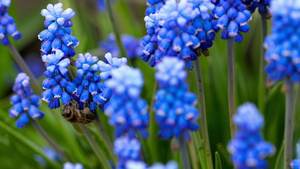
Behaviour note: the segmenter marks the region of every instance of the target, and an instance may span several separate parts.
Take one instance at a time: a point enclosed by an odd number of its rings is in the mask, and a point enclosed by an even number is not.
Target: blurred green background
[[[236,107],[248,101],[260,105],[260,109],[265,118],[265,125],[263,132],[266,140],[272,142],[277,148],[276,154],[268,159],[270,163],[270,169],[274,167],[283,140],[284,118],[284,94],[280,91],[282,84],[277,84],[271,89],[263,88],[266,93],[265,97],[259,99],[259,60],[261,56],[262,39],[261,34],[261,19],[258,13],[254,13],[250,25],[251,29],[246,35],[242,44],[236,44],[235,72],[236,82]],[[33,159],[35,154],[43,155],[42,147],[48,145],[29,123],[25,129],[15,129],[15,119],[9,118],[8,111],[10,107],[9,98],[12,93],[11,89],[18,71],[17,67],[7,47],[0,45],[0,54],[1,58],[0,67],[0,119],[0,168],[59,168],[64,164],[49,160],[44,167]],[[212,153],[219,152],[224,169],[232,168],[229,155],[226,149],[227,144],[230,139],[229,128],[227,88],[227,42],[220,39],[220,33],[217,33],[214,45],[210,50],[210,57],[201,56],[200,60],[203,74],[206,100],[207,117]],[[43,65],[39,51],[41,43],[37,38],[38,33],[44,29],[44,19],[39,12],[46,7],[48,3],[56,3],[56,1],[36,0],[14,0],[9,10],[9,14],[14,17],[19,30],[23,35],[22,39],[14,43],[30,66],[41,82],[45,78],[43,74]],[[77,37],[81,44],[76,49],[77,54],[89,52],[102,58],[104,53],[97,49],[100,41],[105,40],[108,34],[112,32],[111,24],[106,11],[98,11],[95,0],[61,0],[64,9],[72,8],[77,14],[73,20],[73,35]],[[50,136],[54,138],[65,150],[69,161],[73,163],[79,162],[84,164],[85,168],[99,168],[100,165],[85,137],[77,132],[72,126],[61,117],[61,110],[50,111],[44,102],[41,108],[46,114],[45,118],[38,121]],[[112,5],[120,32],[132,35],[141,39],[146,33],[143,19],[146,6],[146,0],[118,0]],[[147,143],[151,151],[147,153],[146,160],[149,164],[160,161],[164,163],[171,159],[178,159],[178,153],[172,153],[170,146],[170,141],[158,140],[153,132],[151,138]],[[135,65],[142,70],[145,82],[142,95],[150,104],[155,83],[154,75],[155,70],[138,58]],[[190,90],[195,93],[197,88],[194,72],[189,72],[189,80]],[[101,137],[95,127],[91,126],[91,130],[102,149],[107,151],[103,145]],[[300,136],[300,124],[295,122],[294,144]],[[107,118],[102,113],[101,118],[110,134],[113,138],[113,128],[107,125]],[[300,120],[299,113],[299,106],[297,106],[295,120]],[[296,95],[296,106],[299,101],[299,94]]]

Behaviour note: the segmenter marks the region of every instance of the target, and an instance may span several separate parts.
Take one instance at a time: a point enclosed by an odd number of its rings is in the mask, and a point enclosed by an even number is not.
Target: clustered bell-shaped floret
[[[259,12],[259,13],[263,15],[268,15],[269,13],[269,8],[270,0],[241,0],[243,4],[247,5],[247,9],[251,12],[253,13],[256,9],[257,7]]]
[[[65,162],[67,163],[64,163],[63,169],[84,169],[83,165],[80,163],[73,164],[69,162]]]
[[[123,45],[125,49],[126,55],[129,59],[133,59],[134,58],[139,57],[142,55],[143,47],[139,44],[141,43],[140,40],[137,39],[130,35],[124,34],[121,36],[121,40]],[[100,43],[100,47],[104,49],[106,53],[107,52],[110,52],[113,56],[118,58],[121,57],[120,51],[116,43],[116,40],[114,34],[110,34],[107,39],[107,40]]]
[[[272,32],[265,40],[264,46],[267,50],[265,55],[265,59],[269,64],[265,70],[267,73],[270,81],[281,81],[286,77],[290,78],[292,82],[300,82],[300,48],[299,44],[300,24],[300,1],[282,0],[277,1],[272,1],[271,4],[270,9],[273,16],[273,22]]]
[[[146,9],[146,15],[150,16],[148,15],[153,14],[159,11],[165,3],[167,0],[147,0],[147,5],[148,7]]]
[[[70,61],[69,58],[64,58],[64,54],[61,50],[56,50],[53,54],[45,55],[42,56],[42,61],[47,64],[46,70],[43,74],[48,78],[43,81],[43,88],[46,89],[42,94],[42,100],[48,103],[49,108],[54,109],[60,107],[60,103],[59,101],[61,98],[62,104],[66,105],[70,102],[71,96],[71,95],[76,93],[77,89],[77,87],[75,83],[68,81],[69,79],[67,75],[68,71],[68,65],[70,65]]]
[[[165,57],[162,62],[157,65],[157,72],[155,76],[158,82],[160,89],[156,94],[156,101],[154,106],[156,114],[156,120],[158,123],[160,130],[158,136],[165,139],[170,139],[173,137],[179,137],[183,136],[186,140],[190,139],[189,131],[193,131],[198,130],[199,126],[196,121],[199,119],[199,114],[197,108],[195,107],[196,99],[196,95],[188,91],[188,87],[186,82],[187,74],[184,68],[184,62],[174,57]]]
[[[149,124],[149,116],[147,112],[148,108],[147,102],[140,97],[141,90],[144,83],[140,70],[128,67],[129,66],[122,66],[117,69],[113,69],[111,72],[111,78],[106,80],[105,85],[108,88],[112,90],[112,96],[110,100],[105,107],[105,114],[109,116],[109,124],[116,127],[116,137],[119,137],[123,134],[127,133],[130,138],[136,137],[136,131],[140,131],[143,136],[146,137],[148,136],[147,128]]]
[[[233,121],[238,126],[238,130],[235,134],[235,138],[229,142],[228,147],[228,151],[231,153],[232,157],[231,157],[234,164],[237,169],[254,168],[268,168],[268,164],[265,160],[265,157],[273,155],[275,152],[275,147],[271,143],[264,141],[263,137],[260,131],[264,124],[263,116],[259,112],[259,111],[254,104],[250,103],[246,103],[239,107],[237,111],[238,112],[234,117]]]
[[[170,161],[165,165],[164,165],[160,163],[156,163],[149,167],[148,165],[141,161],[135,161],[131,160],[126,163],[126,169],[178,169],[178,164],[174,161]]]
[[[9,35],[15,40],[17,40],[21,38],[22,34],[18,32],[16,25],[14,22],[14,18],[8,15],[8,6],[9,8],[11,4],[11,0],[1,0],[0,3],[0,36],[1,42],[3,45],[7,45],[9,42],[7,35]]]
[[[45,20],[44,24],[47,29],[43,30],[38,36],[38,38],[42,41],[43,41],[41,49],[42,55],[51,54],[52,51],[57,50],[61,50],[64,54],[65,57],[68,56],[70,57],[75,55],[76,53],[74,49],[74,48],[78,46],[79,42],[77,38],[71,35],[72,31],[71,31],[70,27],[72,27],[72,22],[73,21],[69,20],[75,16],[75,12],[70,8],[68,8],[64,12],[62,8],[63,4],[62,3],[58,3],[54,5],[50,4],[46,7],[48,8],[41,11],[42,16],[44,16],[46,20]]]
[[[44,113],[38,110],[38,108],[40,105],[40,98],[38,95],[34,95],[31,88],[30,84],[30,80],[28,76],[24,73],[19,73],[15,81],[15,83],[13,87],[13,91],[17,93],[13,95],[12,95],[10,99],[11,102],[14,106],[9,110],[9,114],[11,118],[15,118],[19,117],[19,118],[16,123],[16,127],[20,128],[24,128],[29,122],[29,118],[36,119],[40,119],[44,117]],[[30,117],[27,116],[29,115]]]
[[[141,145],[139,141],[137,139],[133,138],[130,139],[129,137],[125,136],[126,137],[121,137],[116,139],[114,143],[114,152],[117,156],[119,160],[117,166],[118,169],[127,169],[127,167],[125,167],[125,164],[129,161],[141,162]]]
[[[297,159],[295,159],[291,162],[290,166],[291,164],[292,169],[300,169],[300,141],[298,141],[296,149],[297,157]]]
[[[221,0],[217,7],[213,10],[213,14],[215,18],[217,18],[215,26],[215,29],[223,29],[222,33],[221,38],[225,40],[234,37],[235,41],[236,42],[240,43],[243,41],[243,37],[241,33],[246,33],[248,32],[250,28],[248,24],[248,22],[252,19],[251,14],[251,12],[247,10],[245,6],[241,1],[242,0]]]

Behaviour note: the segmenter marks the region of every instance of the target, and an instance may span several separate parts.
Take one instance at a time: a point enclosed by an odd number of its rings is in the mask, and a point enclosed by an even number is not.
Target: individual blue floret
[[[77,86],[77,90],[75,94],[76,99],[75,99],[79,104],[79,109],[83,109],[84,107],[88,106],[91,111],[96,111],[97,109],[96,103],[94,102],[93,97],[94,96],[102,92],[101,91],[98,87],[100,84],[101,79],[99,75],[95,74],[95,73],[99,71],[99,66],[95,63],[99,60],[96,56],[92,56],[89,52],[85,54],[79,54],[77,59],[75,63],[75,67],[78,68],[77,73],[77,77],[73,81]]]
[[[19,73],[16,79],[15,78],[15,83],[13,87],[13,91],[17,93],[13,95],[12,95],[10,99],[12,105],[14,106],[9,110],[9,114],[11,118],[15,118],[19,117],[17,121],[16,122],[16,127],[20,128],[24,128],[29,122],[29,118],[36,119],[41,119],[44,117],[44,113],[38,110],[38,107],[40,107],[40,99],[39,95],[34,95],[30,85],[30,80],[28,76],[24,73]],[[29,115],[30,117],[27,116]]]
[[[275,147],[271,143],[264,141],[262,133],[260,131],[264,124],[263,116],[259,112],[259,111],[254,104],[250,103],[246,103],[239,107],[236,114],[233,119],[234,123],[237,125],[238,129],[235,134],[235,138],[229,142],[228,146],[228,150],[232,156],[231,158],[234,164],[237,169],[243,169],[247,168],[251,169],[258,168],[268,168],[268,163],[264,160],[266,156],[272,156],[275,152]]]
[[[47,29],[43,30],[38,36],[38,38],[42,41],[43,41],[41,48],[42,55],[51,54],[51,52],[57,50],[61,50],[64,54],[65,57],[71,57],[75,55],[76,53],[74,49],[74,48],[78,46],[79,42],[77,38],[70,34],[73,32],[71,31],[70,27],[72,27],[72,23],[71,18],[75,17],[75,13],[71,8],[67,8],[64,12],[62,8],[63,4],[62,3],[58,3],[54,5],[48,3],[47,9],[43,9],[40,14],[45,17],[46,20],[45,20],[44,24]]]
[[[248,32],[250,28],[248,24],[248,22],[252,19],[251,14],[251,12],[247,10],[245,6],[241,1],[242,0],[221,0],[217,7],[213,10],[213,14],[216,19],[215,29],[223,29],[221,37],[222,39],[226,40],[232,37],[236,38],[235,39],[235,42],[241,43],[243,41],[243,37],[241,33],[246,33]]]
[[[147,5],[148,7],[146,9],[146,13],[145,11],[146,15],[150,16],[148,15],[153,14],[159,11],[165,3],[167,0],[147,0]]]
[[[253,13],[256,9],[257,7],[259,12],[259,13],[263,15],[268,15],[270,14],[269,9],[270,0],[241,0],[243,4],[247,5],[247,9],[251,12]]]
[[[116,139],[114,143],[114,152],[118,158],[119,159],[118,161],[117,168],[120,169],[127,169],[127,167],[125,167],[126,162],[131,161],[137,161],[135,162],[141,161],[141,143],[138,141],[139,140],[134,138],[130,139],[129,137],[125,136],[126,137],[121,137]]]
[[[42,57],[42,61],[47,64],[45,73],[43,74],[48,78],[43,81],[43,88],[46,89],[42,94],[42,100],[48,103],[49,108],[54,109],[60,107],[60,99],[63,104],[66,105],[70,102],[71,96],[77,92],[77,87],[75,83],[68,81],[69,79],[67,75],[68,71],[68,65],[70,65],[70,61],[69,58],[64,58],[64,54],[61,50],[56,50],[53,54],[43,55]]]
[[[11,0],[1,0],[0,3],[0,36],[1,42],[3,45],[7,45],[9,42],[8,36],[6,35],[10,35],[14,40],[17,40],[21,38],[22,36],[22,34],[18,32],[16,25],[14,22],[14,18],[8,15],[8,6],[9,8],[11,4]]]
[[[120,137],[123,134],[127,133],[130,138],[136,137],[136,131],[140,131],[143,137],[147,137],[148,133],[147,128],[149,124],[149,116],[147,112],[148,108],[147,102],[140,97],[141,90],[144,83],[140,70],[129,67],[125,65],[111,71],[111,78],[105,81],[105,86],[111,90],[112,90],[112,96],[109,102],[105,106],[105,114],[109,116],[109,124],[116,127],[116,131],[115,133],[116,137]]]
[[[174,137],[178,137],[183,136],[186,140],[190,139],[189,131],[194,131],[198,130],[199,126],[197,122],[199,118],[199,114],[197,109],[195,105],[197,101],[196,95],[188,91],[188,86],[186,82],[187,77],[187,73],[184,69],[184,63],[183,61],[173,57],[164,57],[162,62],[157,65],[157,72],[155,76],[157,81],[160,88],[156,94],[156,101],[154,107],[156,114],[156,120],[158,123],[160,130],[158,136],[164,139],[170,139]]]
[[[300,19],[299,15],[300,7],[300,1],[282,0],[278,0],[276,1],[272,1],[271,4],[270,9],[273,16],[271,33],[265,40],[264,46],[267,50],[265,54],[265,60],[269,63],[265,70],[268,75],[269,80],[275,82],[283,80],[285,77],[290,78],[292,82],[300,82],[300,49],[299,45]]]
[[[140,40],[137,39],[130,35],[125,34],[121,36],[121,40],[124,47],[125,48],[126,56],[130,59],[136,58],[141,56],[143,52],[143,48],[141,45],[141,44]],[[113,56],[118,57],[122,57],[120,53],[119,49],[116,43],[116,40],[114,34],[110,34],[107,39],[107,40],[100,43],[100,47],[106,51],[104,52],[108,52],[112,53]]]
[[[140,161],[133,161],[131,160],[126,163],[126,169],[178,169],[178,164],[174,161],[170,161],[165,165],[164,165],[160,163],[156,163],[149,167],[144,162]]]
[[[63,167],[63,169],[84,169],[83,165],[79,163],[73,164],[69,162],[66,162]]]
[[[297,155],[297,159],[294,159],[291,163],[291,165],[292,169],[300,169],[300,141],[298,141],[296,149]]]

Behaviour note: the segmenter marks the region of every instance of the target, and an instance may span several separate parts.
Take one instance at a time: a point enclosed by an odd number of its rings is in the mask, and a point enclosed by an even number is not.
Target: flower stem
[[[186,143],[182,135],[181,137],[179,137],[180,153],[181,160],[182,166],[183,169],[191,169],[190,161],[189,156],[189,155]]]
[[[294,119],[294,86],[290,79],[285,80],[285,84],[288,88],[288,92],[286,94],[286,105],[285,111],[286,109],[285,120],[285,140],[284,159],[285,159],[284,162],[285,169],[290,169],[290,164],[292,160],[293,150],[293,137]]]
[[[84,133],[89,142],[97,156],[101,164],[104,169],[109,169],[111,168],[109,164],[98,145],[97,144],[89,130],[88,131],[87,127],[82,124],[79,124],[79,126]]]
[[[261,56],[259,60],[260,63],[259,68],[259,74],[258,91],[258,106],[261,112],[264,112],[265,98],[266,94],[265,90],[265,86],[264,65],[264,58],[265,50],[263,46],[262,44]],[[265,39],[267,35],[267,23],[265,15],[261,15],[261,21],[262,39],[262,43],[263,45]]]
[[[66,158],[66,157],[61,147],[50,137],[38,123],[38,122],[30,117],[30,119],[29,117],[31,123],[33,126],[39,133],[49,144],[50,146],[54,148],[55,151],[59,152],[62,156]]]
[[[205,97],[203,84],[203,80],[201,70],[199,57],[197,57],[197,58],[194,63],[195,63],[195,71],[197,83],[198,91],[198,92],[199,107],[201,115],[200,121],[201,119],[201,126],[202,134],[204,141],[204,149],[205,149],[207,165],[208,169],[213,169],[212,157],[211,154],[209,138],[208,131],[207,123],[206,118]]]
[[[116,163],[118,159],[117,160],[117,156],[114,153],[114,148],[112,142],[109,137],[105,129],[104,128],[100,118],[99,117],[98,113],[97,112],[93,113],[96,115],[95,123],[97,126],[98,130],[99,130],[104,141],[107,147],[111,157],[113,159],[114,163]]]
[[[14,45],[10,42],[9,41],[8,45],[7,45],[13,56],[15,60],[20,67],[29,77],[33,85],[33,87],[37,92],[40,96],[42,94],[42,90],[41,86],[38,82],[36,78],[35,78],[33,74],[28,67],[20,54]]]
[[[122,57],[126,57],[126,55],[121,39],[120,33],[116,24],[116,23],[113,13],[112,9],[111,0],[105,0],[106,8],[108,12],[108,13],[112,26],[116,39],[117,43],[118,46]]]
[[[235,127],[233,124],[232,120],[235,113],[235,91],[234,93],[235,85],[235,80],[234,76],[235,72],[234,65],[234,57],[235,59],[234,50],[234,38],[230,37],[227,42],[228,56],[228,98],[229,110],[230,126],[231,138],[234,138]]]

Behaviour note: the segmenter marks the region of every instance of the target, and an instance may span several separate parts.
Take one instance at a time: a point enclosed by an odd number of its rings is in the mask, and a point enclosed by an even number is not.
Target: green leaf
[[[215,155],[215,169],[222,169],[221,160],[218,152],[216,150]]]
[[[284,167],[284,142],[283,140],[283,144],[282,144],[279,152],[277,153],[279,153],[276,160],[276,164],[274,169],[283,169]]]

